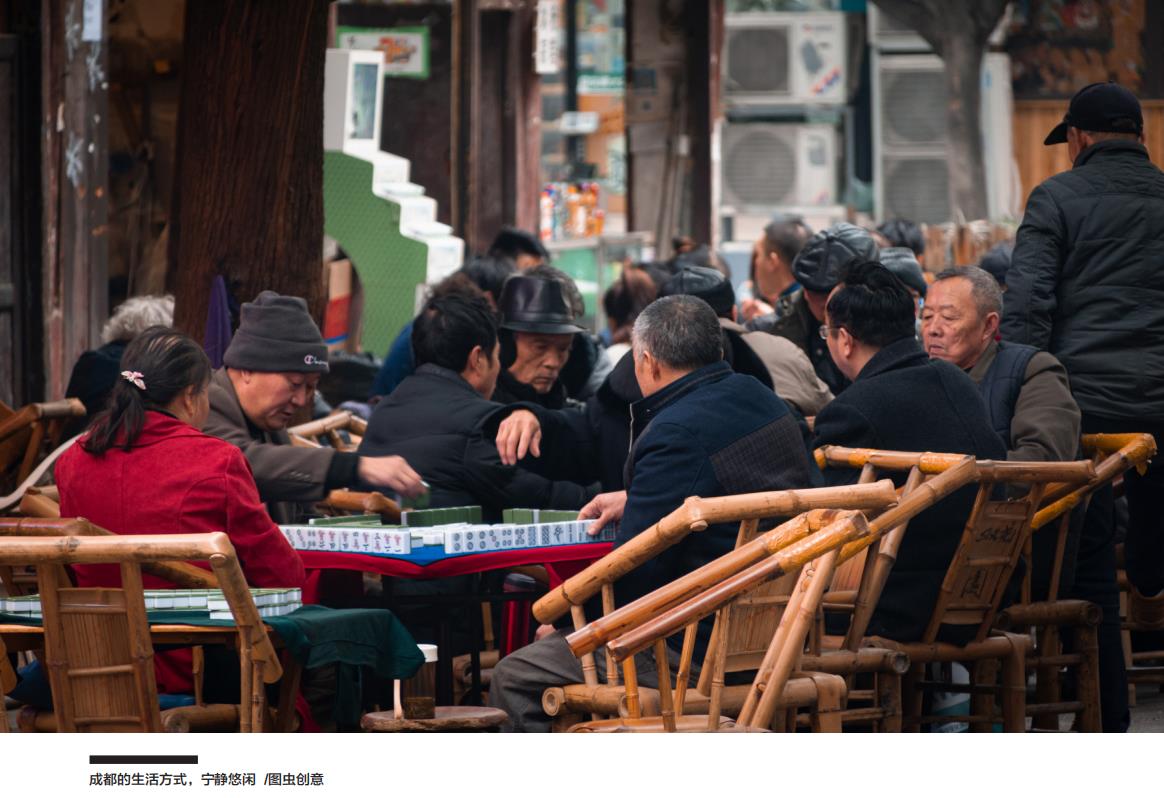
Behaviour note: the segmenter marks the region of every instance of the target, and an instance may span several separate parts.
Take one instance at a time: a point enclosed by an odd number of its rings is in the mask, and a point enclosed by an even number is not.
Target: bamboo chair
[[[82,417],[86,414],[86,408],[78,399],[70,398],[52,402],[29,404],[15,411],[0,402],[0,471],[8,484],[6,489],[21,483],[29,476],[39,459],[44,456],[46,447],[51,449],[59,444],[65,423],[71,418]]]
[[[377,492],[362,492],[343,489],[338,489],[331,491],[317,507],[327,515],[336,516],[354,513],[359,514],[379,514],[384,524],[399,524],[401,520],[401,508],[398,503]]]
[[[319,448],[323,446],[322,439],[326,439],[329,445],[340,451],[355,452],[367,430],[367,422],[349,411],[338,411],[326,417],[292,427],[288,431],[293,445],[310,448]],[[344,439],[340,432],[348,432],[348,440]]]
[[[16,687],[17,677],[8,656],[4,641],[0,637],[0,734],[9,732],[8,714],[4,697]]]
[[[688,498],[683,505],[634,538],[543,596],[533,607],[534,616],[540,623],[551,623],[569,611],[576,631],[587,627],[584,604],[600,594],[604,615],[615,613],[614,582],[693,532],[703,532],[709,524],[739,521],[738,547],[730,556],[740,566],[749,565],[826,526],[836,513],[822,508],[879,509],[897,500],[891,483],[887,480],[869,485],[770,492],[711,499]],[[612,658],[607,658],[607,685],[599,685],[593,653],[598,643],[580,657],[585,683],[549,688],[543,697],[543,708],[565,729],[567,717],[587,712],[596,718],[613,714],[637,716],[643,707],[627,706],[619,672]],[[798,515],[795,519],[757,537],[759,520]],[[632,658],[622,665],[622,678],[638,684],[634,663]],[[691,596],[691,592],[666,605],[651,609],[658,613]]]
[[[42,604],[46,655],[45,662],[54,698],[55,727],[60,731],[163,731],[153,667],[153,649],[146,615],[141,577],[143,564],[187,560],[209,561],[237,624],[241,675],[241,703],[237,715],[240,732],[261,731],[266,713],[265,684],[277,682],[283,669],[248,589],[233,547],[224,533],[194,535],[79,536],[0,539],[0,565],[29,564],[36,566]],[[80,563],[117,563],[121,568],[122,588],[74,588],[64,578],[63,565]]]
[[[1033,531],[1049,535],[1055,529],[1056,543],[1048,594],[1045,600],[1032,603],[1030,570],[1024,582],[1021,602],[1001,611],[997,624],[1001,629],[1021,631],[1030,635],[1035,653],[1027,658],[1027,667],[1036,673],[1035,703],[1026,706],[1034,729],[1059,731],[1061,714],[1075,715],[1073,727],[1082,732],[1101,732],[1097,628],[1102,616],[1100,608],[1091,602],[1058,599],[1058,590],[1068,530],[1073,512],[1087,503],[1092,493],[1122,476],[1130,468],[1144,469],[1156,450],[1154,439],[1146,434],[1085,435],[1082,441],[1083,452],[1095,463],[1096,477],[1070,491],[1068,485],[1050,486],[1048,499],[1036,513],[1031,525]],[[1063,667],[1074,667],[1076,671],[1077,697],[1075,701],[1062,701],[1060,672]],[[1062,627],[1070,627],[1073,631],[1075,654],[1063,654],[1060,635]],[[1025,554],[1030,560],[1031,546],[1028,540]]]
[[[625,665],[635,654],[653,646],[658,667],[660,710],[658,717],[617,718],[576,724],[570,731],[717,731],[733,729],[737,724],[723,715],[725,674],[731,671],[730,658],[746,658],[755,676],[735,714],[743,729],[764,730],[772,726],[778,709],[814,703],[813,728],[818,731],[841,731],[840,712],[843,707],[846,686],[842,677],[820,673],[802,673],[795,678],[822,597],[843,546],[870,534],[864,515],[845,512],[825,528],[718,582],[708,580],[709,588],[618,637],[606,646],[610,657]],[[706,700],[704,714],[688,714],[687,680],[696,624],[715,611],[719,644],[703,664],[710,676],[711,694],[694,698]],[[673,695],[665,638],[684,630],[684,646]],[[748,629],[749,613],[757,613],[765,620],[777,619],[775,624],[767,624],[768,639],[761,646],[754,645],[755,630]],[[763,588],[795,576],[795,585],[785,602]],[[628,678],[625,689],[628,706],[639,704],[638,685]],[[722,572],[728,555],[706,566],[708,572]]]
[[[978,495],[940,589],[936,605],[920,641],[892,641],[864,636],[904,537],[903,530],[895,530],[880,542],[876,555],[863,566],[860,586],[851,605],[837,600],[827,607],[851,611],[853,617],[841,647],[850,651],[861,645],[895,648],[909,655],[912,666],[903,688],[905,725],[915,730],[935,719],[921,716],[921,690],[943,687],[950,692],[971,692],[974,715],[967,718],[977,730],[989,729],[994,713],[987,701],[994,685],[963,687],[926,682],[921,671],[930,662],[974,662],[975,681],[993,681],[996,662],[1001,663],[1004,678],[1000,689],[1004,726],[1009,731],[1025,730],[1025,656],[1029,641],[1018,634],[990,634],[1011,576],[1028,541],[1035,512],[1050,484],[1057,490],[1087,483],[1097,475],[1090,461],[1067,463],[976,462],[964,456],[824,447],[818,454],[818,461],[829,466],[910,470],[906,490],[930,491],[937,482],[963,470],[961,484],[978,481]],[[997,501],[990,498],[996,484],[1014,482],[1032,485],[1023,499]],[[943,627],[974,628],[972,642],[962,646],[939,642],[936,638]],[[886,518],[900,513],[906,499],[877,521],[887,525]]]

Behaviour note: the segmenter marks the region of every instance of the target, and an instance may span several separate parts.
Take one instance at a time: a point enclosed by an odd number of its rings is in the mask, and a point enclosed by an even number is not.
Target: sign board
[[[561,49],[562,27],[560,15],[560,5],[558,0],[538,0],[535,34],[535,73],[540,74],[554,74],[561,71]]]
[[[430,73],[430,52],[429,29],[425,27],[407,27],[380,29],[339,27],[336,36],[336,46],[340,49],[381,51],[384,56],[384,72],[388,77],[427,79]]]
[[[560,118],[559,129],[560,133],[570,135],[585,135],[597,132],[599,127],[599,115],[595,112],[564,112]]]

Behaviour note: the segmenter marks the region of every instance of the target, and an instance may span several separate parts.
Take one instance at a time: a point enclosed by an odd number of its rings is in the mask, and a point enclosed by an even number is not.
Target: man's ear
[[[987,313],[985,320],[985,331],[989,339],[994,339],[998,334],[1000,327],[1000,315],[996,312]]]
[[[485,356],[483,348],[478,344],[473,347],[468,356],[466,364],[468,370],[474,373],[480,373],[486,369],[483,368],[484,364]]]
[[[842,355],[847,358],[852,355],[855,345],[855,340],[847,329],[840,327],[835,332],[838,338],[838,346]]]

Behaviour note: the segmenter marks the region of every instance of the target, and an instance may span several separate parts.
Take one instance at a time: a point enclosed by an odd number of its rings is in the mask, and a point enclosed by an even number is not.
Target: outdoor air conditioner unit
[[[950,206],[946,119],[947,99],[943,63],[937,56],[926,54],[881,55],[875,52],[871,56],[874,154],[874,192],[875,214],[879,219],[901,217],[928,224],[952,221],[953,210]],[[1006,55],[990,53],[983,57],[980,116],[987,186],[988,212],[993,220],[1015,215],[1019,192],[1013,154],[1012,107],[1009,60]]]
[[[836,130],[829,124],[729,123],[723,129],[720,166],[721,174],[722,207],[737,212],[754,209],[764,211],[787,206],[831,206],[836,202],[838,148]]]
[[[722,58],[723,97],[727,106],[840,105],[845,102],[846,70],[845,22],[843,12],[803,13],[773,13],[749,12],[726,15],[724,52]]]

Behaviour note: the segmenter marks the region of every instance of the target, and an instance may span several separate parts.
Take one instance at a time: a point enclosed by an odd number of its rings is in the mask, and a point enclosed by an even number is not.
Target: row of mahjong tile
[[[213,589],[199,590],[159,589],[144,591],[145,607],[148,611],[183,610],[208,610],[212,612],[229,612],[229,605],[221,591]],[[251,592],[256,605],[261,610],[274,607],[289,607],[293,609],[301,605],[301,590],[297,588],[252,588]],[[0,612],[9,614],[39,616],[41,612],[41,604],[39,595],[0,598]]]
[[[362,527],[344,528],[340,527],[286,526],[280,527],[294,549],[309,551],[331,551],[388,555],[407,555],[423,547],[440,546],[449,554],[614,541],[615,528],[611,526],[595,537],[588,535],[589,521],[572,521],[559,523],[482,525],[472,524],[455,524],[438,527],[388,527],[382,528]]]

